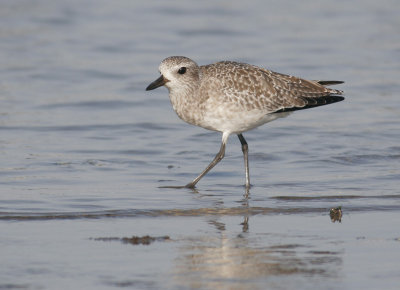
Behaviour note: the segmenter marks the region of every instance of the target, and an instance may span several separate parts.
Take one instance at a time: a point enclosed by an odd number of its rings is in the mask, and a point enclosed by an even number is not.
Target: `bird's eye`
[[[184,74],[186,71],[186,67],[181,67],[178,71],[179,74]]]

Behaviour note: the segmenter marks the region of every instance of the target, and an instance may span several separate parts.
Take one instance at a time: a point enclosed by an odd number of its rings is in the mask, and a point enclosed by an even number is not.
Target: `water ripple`
[[[122,124],[92,124],[76,125],[54,126],[0,126],[0,131],[18,131],[49,132],[72,131],[86,131],[101,130],[126,129],[136,128],[146,130],[156,130],[167,129],[170,127],[161,125],[157,123],[124,123]]]
[[[215,208],[179,209],[134,209],[112,210],[81,212],[45,212],[41,213],[31,212],[20,213],[6,212],[0,212],[0,220],[30,221],[39,220],[61,220],[84,219],[121,218],[146,217],[165,217],[186,216],[190,217],[203,216],[243,216],[266,215],[277,215],[284,214],[288,215],[324,213],[329,214],[329,208],[321,206],[313,206],[311,205],[306,207],[302,206],[295,207],[291,206],[273,207],[253,207],[241,206],[237,207]],[[322,200],[332,202],[347,200],[370,199],[396,200],[400,199],[400,195],[368,196],[370,197],[354,195],[354,196],[299,197],[297,196],[281,196],[273,197],[273,199],[288,201],[303,201]],[[381,204],[371,203],[371,205],[348,205],[342,208],[343,212],[349,213],[383,211],[400,211],[400,204]]]

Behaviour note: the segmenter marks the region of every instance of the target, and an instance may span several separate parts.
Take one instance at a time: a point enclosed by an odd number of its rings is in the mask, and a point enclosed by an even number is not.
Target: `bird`
[[[168,90],[171,103],[174,110],[183,121],[206,129],[221,132],[222,136],[221,146],[215,157],[205,169],[192,181],[181,187],[194,189],[199,181],[217,164],[224,158],[226,145],[228,138],[231,134],[236,134],[240,141],[243,154],[245,171],[245,185],[246,189],[250,188],[249,164],[248,159],[248,144],[244,138],[243,133],[279,118],[286,117],[294,111],[316,107],[334,103],[344,100],[343,91],[329,88],[327,86],[345,83],[341,81],[308,80],[293,76],[284,74],[246,63],[231,61],[221,61],[214,63],[200,66],[190,58],[183,56],[171,56],[164,59],[159,66],[160,77],[147,86],[146,91],[153,90],[164,85]]]

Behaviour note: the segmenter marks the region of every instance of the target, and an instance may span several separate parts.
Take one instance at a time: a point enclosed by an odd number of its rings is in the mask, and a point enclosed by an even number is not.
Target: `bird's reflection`
[[[239,225],[242,225],[242,232],[244,233],[248,232],[249,228],[249,193],[250,195],[249,189],[250,188],[246,187],[244,195],[241,203],[243,208],[246,208],[248,213],[243,216],[243,222]]]
[[[251,210],[248,205],[250,200],[248,190],[240,202],[242,209],[242,220],[237,222],[237,228],[230,222],[238,216],[217,215],[207,216],[207,223],[211,226],[210,231],[188,239],[180,249],[180,253],[177,259],[174,274],[177,284],[185,288],[204,289],[265,289],[270,277],[283,277],[289,275],[320,275],[325,275],[324,263],[341,263],[341,259],[336,252],[304,252],[305,245],[291,243],[282,239],[283,243],[273,238],[270,243],[263,241],[260,246],[258,236],[251,233],[250,226]],[[264,237],[269,235],[265,233]]]

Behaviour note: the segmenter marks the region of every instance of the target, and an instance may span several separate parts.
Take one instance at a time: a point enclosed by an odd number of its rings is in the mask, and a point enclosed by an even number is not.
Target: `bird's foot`
[[[183,187],[193,189],[195,188],[195,184],[192,182],[191,182],[187,184]]]
[[[157,188],[174,188],[175,189],[186,188],[186,186],[160,186]]]
[[[172,188],[177,189],[188,188],[193,190],[195,189],[195,185],[193,183],[189,183],[183,186],[159,186],[159,188]]]

